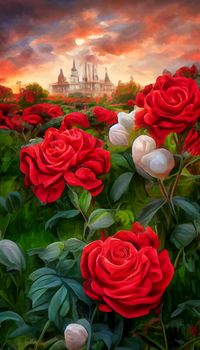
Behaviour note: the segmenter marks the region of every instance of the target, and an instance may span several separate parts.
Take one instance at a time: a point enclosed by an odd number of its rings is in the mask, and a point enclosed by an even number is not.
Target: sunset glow
[[[47,89],[51,83],[56,82],[60,67],[62,68],[68,80],[74,57],[79,67],[86,61],[98,63],[99,70],[103,72],[106,65],[111,79],[116,85],[119,80],[128,81],[131,76],[142,84],[150,83],[165,69],[174,70],[184,65],[189,65],[200,62],[199,40],[200,24],[200,4],[198,0],[190,2],[185,0],[165,1],[159,2],[155,0],[138,1],[128,0],[121,2],[117,1],[57,0],[27,0],[10,0],[1,4],[0,23],[0,83],[17,89],[16,82],[20,81],[24,84],[36,81]]]

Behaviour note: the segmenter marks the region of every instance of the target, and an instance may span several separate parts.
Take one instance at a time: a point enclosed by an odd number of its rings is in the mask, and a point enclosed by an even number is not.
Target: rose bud
[[[146,135],[141,135],[135,139],[132,145],[132,154],[133,160],[136,166],[140,166],[141,158],[142,157],[146,154],[150,153],[152,150],[156,149],[156,143],[153,138],[150,137]]]
[[[88,333],[84,327],[80,324],[76,323],[70,323],[66,328],[64,333],[65,341],[66,346],[68,350],[80,350],[86,344],[88,337]]]
[[[124,128],[128,129],[132,129],[134,125],[134,123],[135,111],[133,110],[132,112],[128,113],[122,112],[118,113],[118,123],[122,125]]]
[[[112,144],[116,146],[124,146],[128,145],[129,141],[129,133],[126,128],[122,125],[118,123],[117,123],[110,128],[109,133],[109,139],[111,143]]]
[[[168,176],[175,164],[174,158],[172,154],[167,150],[162,148],[154,150],[153,151],[145,155],[141,158],[140,165],[141,168],[150,175],[161,180],[162,180],[167,176]]]

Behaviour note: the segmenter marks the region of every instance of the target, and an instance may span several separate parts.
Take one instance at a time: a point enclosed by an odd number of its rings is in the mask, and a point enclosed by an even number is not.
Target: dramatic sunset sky
[[[36,81],[46,88],[53,82],[57,82],[58,70],[62,68],[68,81],[73,58],[76,58],[77,65],[80,69],[86,59],[90,62],[98,62],[99,74],[103,78],[104,72],[103,67],[107,67],[111,79],[116,85],[119,80],[129,81],[131,75],[142,84],[153,82],[158,74],[162,73],[163,69],[174,70],[183,65],[190,65],[194,62],[200,62],[200,0],[120,0],[0,0],[0,84],[14,87],[19,80],[24,84]]]

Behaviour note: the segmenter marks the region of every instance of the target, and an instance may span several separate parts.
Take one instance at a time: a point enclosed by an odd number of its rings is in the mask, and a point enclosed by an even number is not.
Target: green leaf
[[[64,340],[59,340],[55,342],[49,349],[50,350],[66,350],[66,346]]]
[[[185,247],[191,243],[196,237],[197,239],[197,233],[195,227],[192,223],[184,223],[186,224],[181,224],[176,226],[172,233],[170,240],[178,249],[181,249]]]
[[[29,278],[33,281],[43,276],[48,275],[56,275],[56,271],[52,269],[44,267],[45,268],[41,268],[35,271],[30,274]]]
[[[91,327],[90,323],[85,319],[80,319],[75,323],[77,323],[83,326],[86,330],[88,334],[88,337],[86,345],[86,350],[90,350],[91,334],[92,334]]]
[[[79,299],[87,304],[90,304],[90,300],[86,295],[83,290],[83,289],[82,285],[78,282],[72,279],[66,278],[61,278],[61,279],[65,286],[69,287],[78,298]]]
[[[111,199],[115,202],[120,199],[123,194],[127,191],[130,183],[132,179],[134,174],[130,172],[126,172],[118,177],[115,181],[111,189],[110,193]]]
[[[24,322],[23,318],[18,314],[14,312],[10,311],[4,311],[6,312],[1,312],[0,315],[0,324],[5,321],[11,321],[11,320],[16,322],[17,323],[23,324]]]
[[[130,171],[131,169],[132,171],[132,167],[129,164],[127,160],[122,154],[118,153],[112,153],[111,156],[111,160],[112,168],[119,168],[121,169],[122,167]]]
[[[29,293],[30,297],[36,290],[42,289],[47,287],[48,289],[57,287],[61,285],[61,281],[59,277],[55,275],[46,275],[48,276],[43,276],[38,279],[34,281],[30,289]]]
[[[34,308],[46,303],[49,302],[51,295],[48,290],[48,287],[44,287],[46,288],[39,289],[35,291],[31,294],[32,303],[32,307]]]
[[[65,250],[69,250],[68,251],[73,253],[77,252],[82,251],[86,244],[86,243],[76,238],[71,238],[69,239],[65,241],[64,240]]]
[[[118,322],[116,326],[115,327],[113,337],[113,343],[116,345],[118,345],[120,342],[122,338],[124,327],[124,320],[122,317]]]
[[[145,206],[144,207],[138,215],[136,220],[140,222],[142,225],[147,226],[148,224],[157,212],[160,208],[161,209],[166,202],[166,200],[162,199],[157,199],[152,201]]]
[[[173,197],[173,203],[177,206],[179,207],[187,213],[191,218],[195,219],[199,219],[200,217],[200,206],[195,202],[194,202],[187,198],[176,196],[177,197]]]
[[[172,312],[171,317],[172,318],[177,316],[183,312],[183,311],[187,310],[193,313],[193,316],[197,315],[192,311],[196,309],[194,308],[200,309],[200,300],[189,300],[183,303],[179,304],[178,303],[178,308]]]
[[[65,302],[65,298],[67,298],[68,291],[65,286],[61,286],[54,295],[51,300],[48,309],[48,317],[50,321],[55,322],[55,321],[57,317],[58,312],[59,314],[59,309],[61,308],[63,303]]]
[[[26,268],[26,264],[24,256],[22,252],[16,243],[10,240],[4,239],[0,241],[0,263],[6,266],[8,271],[11,270],[16,270],[21,271],[25,269]]]
[[[88,220],[88,226],[91,230],[95,230],[103,228],[106,228],[110,226],[114,223],[114,221],[113,217],[110,212],[105,209],[96,209],[96,210],[92,212]]]
[[[80,212],[77,210],[69,210],[65,211],[61,211],[56,214],[47,221],[45,225],[45,230],[50,229],[57,224],[58,221],[62,218],[67,218],[65,219],[71,218],[77,216]]]
[[[68,192],[68,196],[71,202],[74,206],[74,207],[78,209],[79,207],[79,199],[77,193],[72,190],[72,188],[70,188]]]
[[[111,348],[113,339],[113,334],[110,329],[106,324],[94,324],[92,328],[92,337],[94,341],[98,341],[100,340],[104,342],[108,350]]]
[[[89,192],[85,190],[81,193],[81,194],[79,198],[79,204],[80,208],[85,215],[87,213],[90,206],[92,197],[90,193],[91,192]]]
[[[46,123],[41,126],[40,125],[39,132],[43,132],[49,128],[52,127],[59,128],[63,119],[63,117],[57,117],[50,120],[50,121]]]
[[[40,252],[39,252],[38,256],[44,261],[46,262],[50,262],[55,260],[59,258],[59,257],[62,253],[64,249],[64,243],[62,242],[54,242],[49,245],[44,249]]]

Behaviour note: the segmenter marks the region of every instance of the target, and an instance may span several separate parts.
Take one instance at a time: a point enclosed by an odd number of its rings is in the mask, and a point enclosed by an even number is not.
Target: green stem
[[[189,341],[177,349],[179,350],[183,350],[187,348],[188,348],[188,346],[192,345],[200,341],[200,337],[196,337],[194,340],[194,338]]]
[[[165,350],[168,350],[168,344],[166,334],[165,327],[161,318],[161,323],[163,332],[163,336],[165,345]]]
[[[96,307],[94,309],[90,319],[90,324],[92,324],[94,320],[98,307],[96,304]]]
[[[174,262],[174,269],[176,269],[180,256],[183,251],[183,249],[180,249],[178,253]]]
[[[37,350],[42,339],[44,335],[49,327],[51,323],[49,320],[48,320],[45,325],[43,329],[37,342],[35,348],[35,350]]]
[[[168,194],[164,185],[163,180],[158,180],[161,193],[165,199],[168,199]]]
[[[151,345],[155,347],[155,349],[160,350],[166,350],[164,347],[157,342],[151,338],[143,334],[140,334],[139,332],[140,337],[144,339],[146,341]]]

